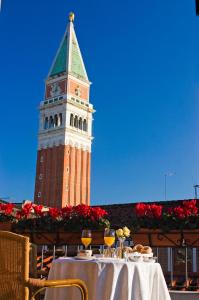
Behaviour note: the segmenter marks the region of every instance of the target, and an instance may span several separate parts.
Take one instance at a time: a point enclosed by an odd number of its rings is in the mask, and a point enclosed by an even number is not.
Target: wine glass
[[[82,243],[85,247],[86,250],[91,243],[92,239],[92,237],[91,230],[82,230],[81,241]]]
[[[111,252],[111,246],[114,244],[115,240],[115,231],[114,229],[106,228],[104,232],[104,241],[108,248],[108,254],[112,253]]]

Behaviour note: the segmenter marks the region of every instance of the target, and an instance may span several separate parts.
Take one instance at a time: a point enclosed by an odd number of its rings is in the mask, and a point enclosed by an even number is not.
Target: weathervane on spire
[[[69,15],[69,20],[70,22],[74,22],[74,20],[75,16],[73,12],[70,12]]]

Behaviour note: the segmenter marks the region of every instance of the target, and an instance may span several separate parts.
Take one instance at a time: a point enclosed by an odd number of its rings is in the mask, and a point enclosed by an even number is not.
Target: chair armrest
[[[33,295],[31,299],[35,299],[34,298],[38,292],[39,293],[42,290],[48,287],[49,288],[68,287],[76,286],[80,290],[82,297],[83,300],[88,300],[88,292],[87,288],[85,284],[82,280],[78,279],[72,279],[54,280],[43,280],[31,278],[30,277],[27,283],[27,286],[35,288],[39,288],[35,294]]]
[[[44,284],[45,280],[37,279],[33,278],[29,278],[28,282],[25,284],[29,287],[34,288],[38,287],[42,287],[46,286]]]

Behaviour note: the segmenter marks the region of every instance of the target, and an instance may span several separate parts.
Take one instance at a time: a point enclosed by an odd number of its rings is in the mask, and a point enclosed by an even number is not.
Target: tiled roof
[[[4,204],[8,203],[8,202],[2,199],[0,199],[0,203]]]

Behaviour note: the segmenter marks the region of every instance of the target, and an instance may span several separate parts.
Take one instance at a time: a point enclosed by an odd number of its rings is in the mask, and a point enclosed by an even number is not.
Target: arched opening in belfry
[[[70,116],[70,126],[74,126],[74,117],[72,113]]]
[[[78,118],[79,117],[75,116],[74,121],[74,127],[77,128],[78,128]]]
[[[79,121],[79,129],[82,130],[82,126],[83,122],[82,124],[82,118],[80,116]]]
[[[48,117],[45,117],[44,125],[44,129],[48,129],[49,124],[48,119]]]
[[[58,125],[58,116],[57,113],[54,117],[54,124],[56,128]]]
[[[87,131],[87,123],[86,119],[84,119],[83,124],[83,131]]]
[[[63,125],[62,124],[62,120],[63,122],[62,117],[62,113],[60,113],[59,116],[59,126]]]
[[[49,128],[53,128],[54,126],[54,120],[52,116],[50,116],[49,127]]]

